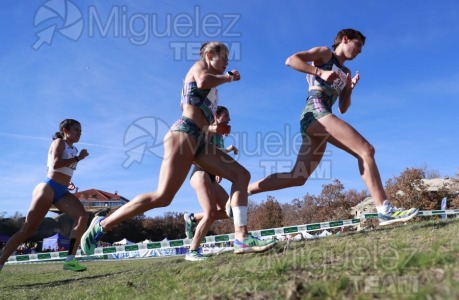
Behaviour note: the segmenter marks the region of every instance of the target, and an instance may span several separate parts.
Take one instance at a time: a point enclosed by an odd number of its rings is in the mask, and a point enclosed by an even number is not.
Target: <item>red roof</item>
[[[94,201],[94,200],[105,201],[118,201],[122,200],[129,201],[128,199],[117,194],[111,193],[110,193],[96,189],[88,189],[90,190],[86,190],[73,193],[79,200]]]

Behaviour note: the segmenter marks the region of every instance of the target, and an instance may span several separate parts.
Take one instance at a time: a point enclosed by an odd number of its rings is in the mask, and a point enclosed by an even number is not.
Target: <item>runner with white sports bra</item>
[[[232,184],[231,197],[237,205],[234,221],[235,227],[235,236],[239,243],[236,253],[249,252],[258,252],[270,249],[272,245],[254,238],[247,232],[247,205],[248,201],[247,188],[250,178],[250,173],[226,153],[205,142],[204,132],[215,132],[221,134],[229,134],[229,126],[211,125],[214,120],[215,111],[218,105],[218,95],[216,87],[222,84],[240,80],[240,73],[236,70],[225,73],[228,62],[228,48],[220,42],[210,42],[202,45],[200,52],[201,59],[193,64],[185,77],[181,100],[182,116],[171,128],[164,138],[164,156],[160,170],[158,187],[156,191],[140,194],[106,218],[100,216],[93,219],[88,229],[83,236],[82,241],[83,252],[89,255],[93,254],[97,243],[103,235],[117,224],[153,208],[169,206],[177,192],[186,178],[193,163],[212,174],[228,179]]]
[[[88,216],[84,207],[81,202],[75,195],[68,192],[68,187],[78,162],[84,159],[89,155],[86,149],[82,149],[78,154],[78,149],[73,145],[79,141],[81,134],[81,125],[78,121],[71,119],[65,119],[60,123],[59,132],[56,132],[48,152],[47,168],[48,166],[47,178],[36,186],[32,194],[32,198],[29,210],[24,224],[21,229],[10,238],[4,248],[0,258],[0,270],[2,269],[9,256],[16,250],[18,246],[29,238],[36,230],[48,212],[51,206],[53,205],[62,212],[70,216],[74,221],[70,235],[70,242],[67,257],[64,263],[64,270],[81,271],[86,270],[86,267],[82,265],[75,258],[76,252],[80,243],[80,239],[86,228],[88,220]]]
[[[53,152],[49,150],[47,166],[48,168],[48,173],[52,172],[53,173],[57,172],[65,175],[71,178],[77,166],[79,160],[77,155],[79,150],[74,146],[69,146],[64,140],[64,147],[63,154],[61,158],[67,160],[71,159],[75,159],[75,162],[67,166],[64,166],[54,169],[54,161]],[[54,190],[53,204],[61,200],[62,196],[68,193],[68,184],[61,184],[48,177],[43,181],[46,183]],[[62,177],[57,174],[54,176]],[[68,182],[70,183],[70,178]]]

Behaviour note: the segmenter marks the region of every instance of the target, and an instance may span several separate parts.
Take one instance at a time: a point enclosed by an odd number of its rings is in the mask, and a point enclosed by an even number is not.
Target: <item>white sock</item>
[[[66,262],[69,262],[75,258],[75,255],[68,255],[66,259]]]
[[[232,207],[234,223],[234,225],[238,227],[243,226],[247,226],[247,206],[240,206],[236,207]]]
[[[379,206],[376,207],[378,213],[386,214],[387,213],[390,211],[391,206],[388,200],[384,200],[383,203],[383,205]]]

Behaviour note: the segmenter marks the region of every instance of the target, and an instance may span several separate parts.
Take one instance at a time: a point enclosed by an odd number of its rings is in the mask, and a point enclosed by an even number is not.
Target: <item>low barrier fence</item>
[[[118,246],[99,247],[95,249],[94,255],[88,256],[81,254],[81,250],[78,250],[76,257],[84,260],[97,259],[140,257],[168,256],[184,254],[182,250],[176,248],[185,248],[191,244],[192,239],[181,239],[175,240]],[[253,235],[263,238],[275,237],[281,235],[300,233],[304,233],[359,225],[367,219],[377,219],[377,213],[362,213],[359,218],[315,223],[260,230],[250,231]],[[58,252],[42,253],[11,256],[6,263],[33,263],[55,261],[63,261],[67,256],[67,251]],[[234,233],[228,234],[210,236],[206,236],[201,244],[213,244],[230,242],[234,241]],[[459,215],[459,209],[452,209],[448,210],[437,210],[419,211],[417,216],[429,217],[447,215]]]

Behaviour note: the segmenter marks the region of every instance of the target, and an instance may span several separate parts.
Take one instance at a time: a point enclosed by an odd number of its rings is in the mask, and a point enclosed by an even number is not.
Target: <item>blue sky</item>
[[[0,71],[0,212],[26,214],[34,186],[45,178],[47,153],[52,137],[62,119],[73,118],[82,122],[83,134],[77,148],[88,148],[90,156],[79,164],[73,180],[80,190],[93,188],[118,193],[129,199],[140,193],[156,189],[162,150],[161,140],[166,130],[180,115],[179,101],[183,77],[194,61],[200,44],[205,41],[216,40],[227,42],[231,50],[229,69],[239,69],[243,80],[219,87],[220,103],[230,108],[233,132],[226,142],[236,144],[242,152],[236,157],[251,173],[254,181],[275,171],[288,171],[294,162],[299,140],[299,116],[304,106],[307,87],[304,75],[285,66],[285,59],[293,53],[316,46],[331,46],[336,33],[343,28],[357,28],[368,38],[362,52],[355,60],[345,64],[354,72],[359,71],[361,79],[353,94],[352,105],[345,115],[339,115],[365,136],[376,147],[376,158],[384,181],[398,175],[407,167],[428,167],[443,175],[455,176],[459,171],[457,152],[459,144],[457,130],[459,63],[456,53],[459,45],[459,4],[455,1],[231,1],[215,3],[210,1],[54,1],[4,1],[0,13],[1,34]],[[355,158],[330,146],[319,171],[304,186],[256,195],[250,199],[260,202],[270,194],[282,202],[288,202],[307,193],[316,194],[336,177],[349,189],[366,189],[360,178]],[[199,206],[189,182],[185,182],[170,207],[148,211],[147,216],[161,215],[167,211],[199,211]]]

